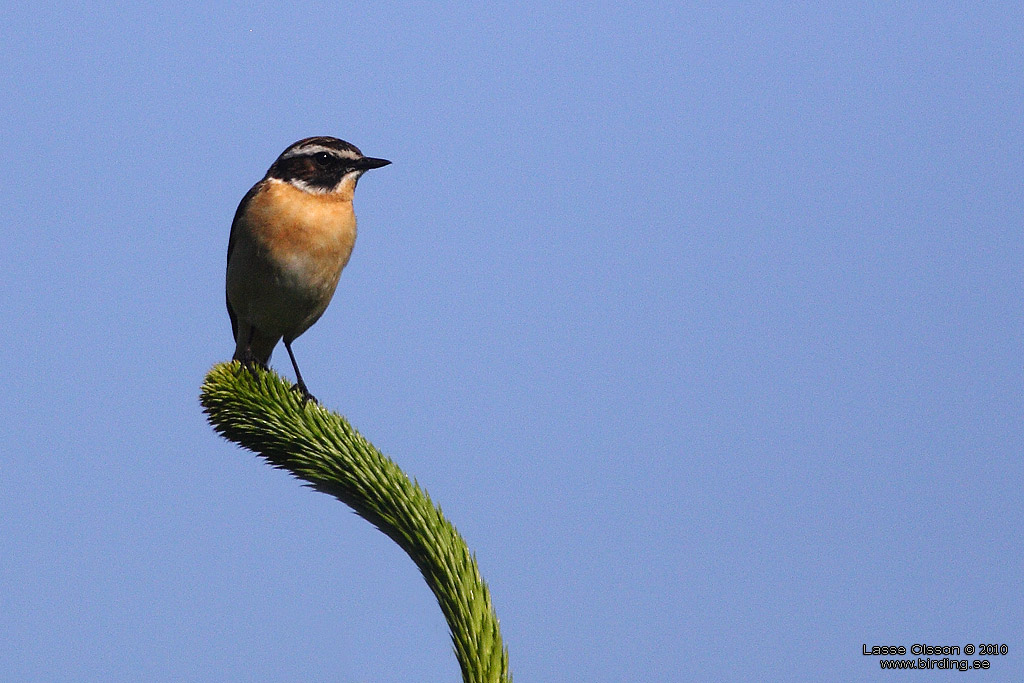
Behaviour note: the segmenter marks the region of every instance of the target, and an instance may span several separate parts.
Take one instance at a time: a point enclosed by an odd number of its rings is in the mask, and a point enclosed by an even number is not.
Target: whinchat
[[[356,220],[352,203],[357,182],[365,171],[390,164],[388,160],[366,157],[355,146],[334,137],[312,137],[298,141],[287,148],[270,167],[264,178],[251,188],[240,203],[232,224],[227,253],[226,300],[236,345],[233,358],[247,364],[257,363],[265,368],[276,345],[282,338],[297,377],[296,387],[305,400],[316,400],[306,388],[290,344],[320,318],[332,299],[342,271],[350,257],[356,237]]]

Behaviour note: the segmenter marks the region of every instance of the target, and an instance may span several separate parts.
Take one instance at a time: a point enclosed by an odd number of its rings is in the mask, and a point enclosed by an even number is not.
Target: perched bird
[[[290,344],[322,316],[333,296],[342,271],[350,257],[356,237],[356,221],[352,201],[357,182],[365,171],[390,164],[388,160],[366,157],[355,146],[334,137],[312,137],[298,141],[287,148],[270,167],[264,178],[249,190],[240,203],[232,224],[227,253],[226,300],[236,344],[233,359],[266,367],[277,342],[283,339],[297,378],[296,387],[305,400],[316,400],[306,388]]]

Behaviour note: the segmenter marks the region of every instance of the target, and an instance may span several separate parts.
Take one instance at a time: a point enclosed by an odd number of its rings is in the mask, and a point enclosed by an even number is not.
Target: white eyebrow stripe
[[[281,160],[299,156],[308,156],[324,152],[343,159],[352,160],[361,158],[360,155],[348,150],[341,150],[316,144],[302,146],[287,152],[281,156]]]

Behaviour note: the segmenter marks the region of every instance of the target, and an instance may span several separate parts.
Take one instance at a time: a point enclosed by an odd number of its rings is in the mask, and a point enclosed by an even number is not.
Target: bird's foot
[[[301,401],[303,406],[310,402],[316,405],[321,405],[317,398],[309,392],[304,383],[301,381],[292,386],[293,390],[298,392],[301,397]]]
[[[235,357],[233,360],[238,360],[244,369],[248,371],[254,379],[258,378],[257,369],[268,370],[268,366],[264,363],[258,360],[250,350],[246,349],[241,355]]]

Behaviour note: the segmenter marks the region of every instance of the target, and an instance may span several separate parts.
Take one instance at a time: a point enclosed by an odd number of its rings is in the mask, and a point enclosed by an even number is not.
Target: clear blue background
[[[343,506],[214,436],[196,401],[203,374],[233,351],[222,286],[228,228],[238,201],[288,143],[309,135],[337,135],[395,164],[365,176],[355,197],[361,236],[329,312],[294,347],[311,388],[421,482],[469,541],[491,586],[517,681],[894,680],[861,645],[1007,643],[1009,652],[971,680],[1024,680],[1022,457],[1024,453],[1023,16],[1019,3],[727,4],[648,3],[356,3],[188,3],[153,8],[135,3],[7,4],[0,22],[0,152],[2,165],[0,467],[0,672],[7,681],[253,680],[456,681],[459,674],[441,613],[411,562],[390,541]],[[292,375],[282,348],[271,362]]]

